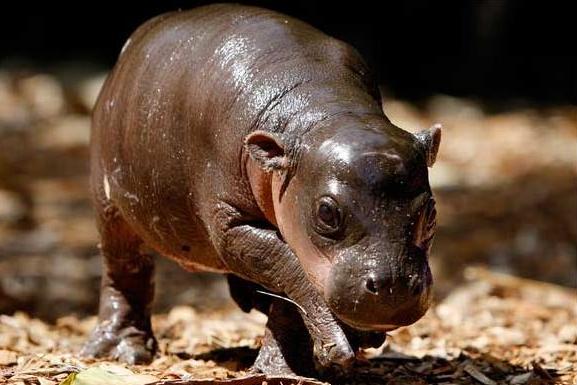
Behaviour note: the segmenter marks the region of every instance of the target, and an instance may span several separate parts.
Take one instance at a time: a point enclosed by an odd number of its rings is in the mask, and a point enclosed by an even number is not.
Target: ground
[[[347,373],[334,369],[325,379],[333,384],[505,384],[574,384],[577,380],[577,294],[558,286],[493,273],[478,268],[466,270],[466,282],[431,310],[426,317],[414,325],[391,333],[383,347],[364,351],[360,361]],[[80,320],[70,316],[58,319],[53,326],[21,313],[10,316],[0,316],[0,379],[10,384],[58,384],[72,374],[94,366],[121,374],[146,374],[144,382],[189,380],[178,384],[197,384],[202,379],[210,379],[234,383],[243,384],[264,383],[260,377],[255,378],[246,372],[256,353],[266,317],[256,313],[245,314],[230,304],[219,311],[199,312],[190,307],[181,306],[154,318],[154,328],[160,342],[161,352],[150,366],[126,366],[115,362],[97,361],[78,359],[77,352],[95,321],[94,317]],[[285,378],[284,384],[297,383]]]
[[[363,353],[364,358],[348,374],[333,370],[324,377],[333,384],[468,383],[497,384],[577,383],[577,110],[576,106],[538,106],[520,103],[489,104],[440,94],[423,101],[410,103],[385,97],[384,110],[397,125],[413,132],[437,122],[444,124],[443,138],[437,163],[431,171],[431,181],[438,205],[438,229],[431,258],[435,282],[436,303],[424,319],[412,326],[391,333],[384,347]],[[257,351],[265,320],[259,313],[243,314],[232,303],[221,275],[189,274],[163,257],[158,262],[154,326],[162,352],[151,366],[125,367],[117,363],[80,361],[77,351],[95,321],[100,271],[96,231],[88,194],[87,167],[90,109],[104,76],[77,70],[58,75],[0,70],[0,315],[0,383],[56,385],[68,378],[68,385],[107,383],[139,383],[182,379],[197,384],[223,383],[260,384],[264,379],[245,373]],[[268,378],[268,384],[289,384],[294,380]],[[78,372],[75,380],[68,376]],[[134,377],[143,374],[154,377]]]

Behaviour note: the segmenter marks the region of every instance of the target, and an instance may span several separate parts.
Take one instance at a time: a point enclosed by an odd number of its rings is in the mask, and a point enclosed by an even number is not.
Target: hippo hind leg
[[[97,205],[96,210],[99,215],[98,225],[101,237],[100,247],[103,260],[103,272],[102,276],[98,323],[81,352],[84,356],[113,358],[131,364],[151,362],[157,348],[157,343],[152,332],[150,318],[154,289],[153,279],[154,263],[152,257],[140,252],[142,241],[130,228],[113,206],[109,205],[101,209]]]
[[[275,375],[281,374],[286,375],[314,376],[316,372],[314,367],[313,344],[302,318],[294,304],[263,294],[267,290],[261,286],[230,274],[228,280],[231,296],[243,311],[247,312],[254,308],[268,316],[263,342],[251,371],[261,373]]]
[[[270,307],[262,346],[251,370],[267,374],[273,374],[294,375],[312,377],[317,375],[313,350],[313,343],[300,314],[292,304],[279,300],[273,300]]]

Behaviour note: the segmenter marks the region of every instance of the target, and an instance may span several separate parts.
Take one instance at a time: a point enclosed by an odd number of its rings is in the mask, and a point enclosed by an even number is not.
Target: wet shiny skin
[[[422,316],[429,306],[432,280],[428,264],[428,253],[435,225],[434,203],[429,185],[426,161],[422,153],[414,150],[419,147],[415,137],[379,118],[360,119],[350,116],[307,134],[302,143],[321,143],[310,147],[301,154],[299,167],[308,170],[304,182],[298,172],[289,186],[285,197],[275,200],[280,228],[286,240],[295,250],[309,275],[339,318],[355,327],[372,330],[387,330],[412,323]],[[318,234],[311,223],[316,200],[328,196],[338,202],[345,221],[342,231],[335,237],[327,237]]]
[[[414,321],[426,309],[430,284],[427,255],[434,226],[434,212],[426,173],[438,148],[439,130],[433,130],[416,137],[392,125],[382,112],[378,90],[363,60],[352,47],[290,17],[263,9],[233,5],[215,5],[160,16],[140,26],[127,42],[98,99],[94,113],[91,149],[91,180],[105,266],[101,296],[100,322],[84,352],[92,356],[113,355],[131,363],[150,360],[156,349],[150,326],[153,261],[145,255],[143,245],[174,259],[188,269],[232,273],[249,287],[252,283],[297,302],[301,313],[278,307],[269,321],[267,338],[255,369],[271,373],[297,370],[286,359],[289,355],[280,325],[286,317],[301,317],[303,324],[293,330],[322,365],[351,363],[356,347],[383,341],[369,333],[353,331],[340,321],[362,329],[382,330]],[[321,234],[316,210],[320,198],[340,208],[324,212],[327,220],[339,224],[338,232]],[[237,297],[249,305],[255,302],[244,294]],[[333,221],[328,215],[337,212],[339,221]]]

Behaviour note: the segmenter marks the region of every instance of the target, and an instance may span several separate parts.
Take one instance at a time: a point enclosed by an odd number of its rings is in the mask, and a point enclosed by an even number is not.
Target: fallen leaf
[[[469,364],[464,367],[464,371],[470,375],[472,377],[485,385],[497,385],[497,383],[478,370],[476,367],[471,364]]]
[[[7,366],[16,364],[18,356],[17,353],[9,350],[4,349],[0,349],[0,366]]]
[[[146,375],[134,374],[127,369],[125,370],[118,370],[119,366],[108,365],[109,369],[112,366],[114,371],[123,373],[120,374],[109,371],[102,367],[92,367],[78,373],[72,374],[59,385],[141,385],[150,384],[158,381],[158,378],[150,375]]]
[[[531,377],[532,377],[533,373],[529,372],[514,376],[510,379],[510,384],[513,385],[521,385],[527,383]]]
[[[64,381],[63,381],[58,385],[72,385],[74,382],[75,378],[77,374],[78,373],[72,373],[68,375]]]
[[[40,385],[55,385],[58,383],[55,381],[53,381],[44,377],[39,377],[37,378]]]

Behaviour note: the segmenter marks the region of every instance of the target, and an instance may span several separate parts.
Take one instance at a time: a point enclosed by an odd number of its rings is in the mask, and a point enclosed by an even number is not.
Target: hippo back
[[[268,10],[237,5],[213,5],[183,12],[175,12],[159,16],[142,25],[125,44],[115,67],[106,82],[96,104],[93,118],[92,153],[93,184],[105,184],[111,200],[126,220],[145,241],[162,253],[179,257],[192,245],[210,256],[210,230],[203,219],[213,214],[216,203],[225,201],[256,217],[260,212],[243,171],[242,158],[243,137],[257,129],[281,133],[292,143],[314,126],[344,108],[353,111],[381,113],[375,88],[359,55],[349,46],[328,36],[300,21]],[[210,265],[211,261],[200,261],[202,265]]]

